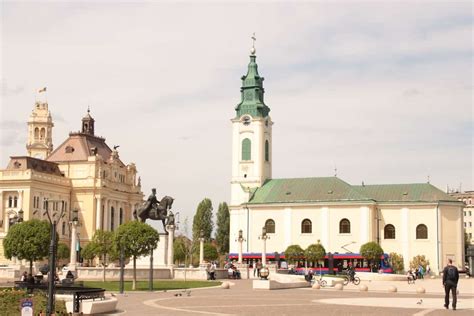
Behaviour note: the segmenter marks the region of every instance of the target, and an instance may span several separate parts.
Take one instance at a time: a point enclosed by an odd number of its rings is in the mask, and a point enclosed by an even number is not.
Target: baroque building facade
[[[58,234],[61,242],[70,246],[72,213],[77,211],[80,224],[77,231],[75,250],[89,242],[97,229],[114,231],[119,225],[133,219],[133,213],[142,203],[143,195],[135,163],[125,164],[120,159],[117,147],[111,149],[106,143],[106,139],[95,135],[95,121],[88,110],[86,116],[82,119],[80,132],[71,132],[63,143],[53,150],[52,133],[53,121],[46,101],[37,101],[28,122],[27,156],[12,156],[6,169],[0,170],[0,264],[13,264],[4,256],[3,239],[22,214],[24,220],[35,218],[47,221],[46,208],[53,212],[64,210],[66,215],[57,222]]]
[[[429,259],[431,268],[435,273],[441,270],[450,258],[458,265],[464,264],[463,223],[462,203],[428,183],[368,185],[352,185],[336,177],[323,177],[288,179],[272,179],[272,130],[273,122],[270,116],[270,108],[265,104],[263,83],[264,78],[259,75],[254,47],[251,52],[247,73],[242,79],[241,101],[235,109],[236,114],[232,119],[232,165],[230,219],[230,253],[237,253],[239,248],[238,235],[240,229],[244,236],[243,253],[262,253],[263,241],[259,238],[264,226],[269,237],[266,241],[267,253],[282,252],[290,245],[297,244],[304,248],[320,241],[327,251],[333,253],[358,252],[362,244],[372,241],[378,242],[386,253],[395,252],[403,255],[405,268],[409,267],[409,262],[415,255],[424,255]]]

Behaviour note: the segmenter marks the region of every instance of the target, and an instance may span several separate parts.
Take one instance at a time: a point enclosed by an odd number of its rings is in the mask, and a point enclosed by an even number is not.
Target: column
[[[168,233],[168,238],[167,243],[168,241],[167,254],[168,258],[167,259],[167,264],[169,267],[173,267],[174,265],[174,245],[173,247],[174,240],[174,236],[175,226],[173,225],[167,225],[166,228],[169,234]]]
[[[204,263],[204,238],[200,238],[200,257],[199,261],[201,265],[202,264]]]
[[[262,261],[262,266],[266,266],[266,236],[262,238],[263,240],[263,244]]]
[[[239,264],[242,264],[242,259],[243,245],[242,247],[243,239],[241,238],[239,238],[239,246],[238,261]]]
[[[97,230],[101,229],[102,225],[102,200],[99,196],[99,198],[97,198],[96,209],[96,230]]]
[[[7,227],[2,225],[6,225],[4,221],[5,221],[5,217],[3,196],[3,191],[0,191],[0,227]]]
[[[76,266],[76,262],[77,258],[76,259],[77,251],[76,253],[77,237],[77,224],[76,224],[73,222],[71,222],[72,229],[71,236],[70,258],[70,260],[69,269],[74,271]]]
[[[105,231],[109,230],[109,218],[110,210],[109,212],[110,204],[110,200],[106,200],[105,203],[104,215],[104,219],[103,230]]]

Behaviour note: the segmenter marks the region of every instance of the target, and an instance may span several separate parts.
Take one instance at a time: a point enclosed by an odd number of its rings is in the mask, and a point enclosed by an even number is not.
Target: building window
[[[39,139],[39,129],[37,126],[34,130],[34,137],[35,139]]]
[[[251,143],[250,139],[246,138],[242,141],[242,160],[246,161],[247,160],[251,160]]]
[[[11,196],[9,196],[8,201],[8,207],[13,207],[13,197]]]
[[[16,209],[18,202],[18,198],[15,196],[13,199],[13,207],[15,207]]]
[[[62,227],[62,234],[63,236],[66,235],[66,224],[63,220]]]
[[[120,208],[119,213],[119,224],[120,226],[123,222],[123,210],[124,209]]]
[[[114,225],[115,224],[114,222],[115,214],[114,214],[115,212],[114,207],[111,207],[111,217],[110,215],[111,220],[110,227],[111,231],[114,231],[114,227],[115,229]]]
[[[340,221],[339,228],[339,233],[342,234],[349,234],[350,232],[350,221],[347,219],[343,219]]]
[[[268,219],[265,223],[266,232],[269,233],[275,233],[275,224],[274,220],[270,219]]]
[[[40,138],[41,140],[45,139],[45,128],[41,128],[40,133]]]
[[[469,216],[472,216],[472,211],[470,211],[468,212]]]
[[[419,224],[416,228],[416,239],[428,239],[428,233],[427,226],[423,224]]]
[[[464,226],[466,229],[467,226],[467,222],[464,222]]]
[[[395,227],[392,225],[391,224],[387,224],[384,229],[384,239],[395,239],[396,236],[395,231]]]
[[[469,222],[469,227],[472,227],[472,222]]]
[[[269,143],[267,139],[265,142],[265,161],[267,161],[268,163],[269,159]]]
[[[305,234],[306,233],[312,233],[312,224],[311,220],[307,219],[305,219],[302,221],[301,228],[301,233]]]

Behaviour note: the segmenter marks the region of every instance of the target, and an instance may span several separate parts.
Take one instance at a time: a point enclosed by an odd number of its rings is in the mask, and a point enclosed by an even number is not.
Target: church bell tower
[[[36,101],[34,108],[28,120],[28,141],[26,147],[29,156],[40,159],[46,159],[51,153],[53,149],[52,136],[52,129],[54,125],[52,119],[51,114],[48,108],[48,104],[46,100],[42,101]]]
[[[256,60],[256,51],[254,45],[252,46],[248,67],[247,74],[242,77],[241,98],[241,102],[235,107],[236,115],[232,120],[232,169],[231,192],[231,205],[235,206],[248,202],[255,190],[262,185],[266,180],[271,178],[272,150],[272,127],[273,123],[269,115],[270,109],[264,102],[264,91],[263,84],[264,78],[259,75]],[[255,36],[252,38],[255,44]]]

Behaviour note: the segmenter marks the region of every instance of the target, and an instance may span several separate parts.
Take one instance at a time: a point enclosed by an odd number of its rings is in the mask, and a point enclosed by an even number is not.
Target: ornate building
[[[81,131],[70,133],[68,138],[53,151],[52,134],[53,121],[46,102],[37,102],[28,122],[28,139],[27,148],[28,156],[12,156],[7,168],[0,171],[0,264],[12,263],[4,257],[2,240],[11,226],[17,222],[22,213],[25,221],[32,218],[46,219],[45,210],[56,211],[64,210],[67,215],[58,222],[58,233],[61,241],[69,245],[71,238],[71,223],[73,211],[77,211],[80,224],[77,230],[79,241],[82,246],[89,241],[97,229],[114,230],[123,223],[133,218],[133,212],[142,203],[143,197],[135,163],[125,164],[121,161],[116,146],[113,150],[107,145],[104,138],[95,135],[95,122],[88,109],[86,116],[82,120]]]
[[[266,241],[267,253],[282,252],[290,245],[297,244],[304,248],[320,240],[327,252],[358,252],[362,244],[371,241],[377,241],[386,253],[395,252],[403,255],[405,267],[409,267],[409,261],[416,255],[425,255],[430,260],[432,271],[440,271],[450,258],[460,266],[464,261],[462,225],[462,203],[428,183],[369,185],[353,186],[336,177],[327,177],[288,179],[272,179],[272,122],[269,108],[264,101],[263,77],[259,76],[254,47],[252,48],[247,74],[242,77],[241,101],[235,109],[236,114],[232,121],[232,169],[230,215],[230,252],[236,253],[238,249],[238,232],[242,229],[245,240],[243,252],[258,253],[262,252],[263,242],[259,238],[264,226],[270,238]]]
[[[473,214],[474,208],[474,191],[470,191],[460,192],[450,192],[449,195],[455,198],[464,203],[464,208],[463,212],[464,218],[464,231],[466,234],[466,239],[470,241],[471,244],[474,244],[473,232],[474,232],[473,226],[474,218]]]

